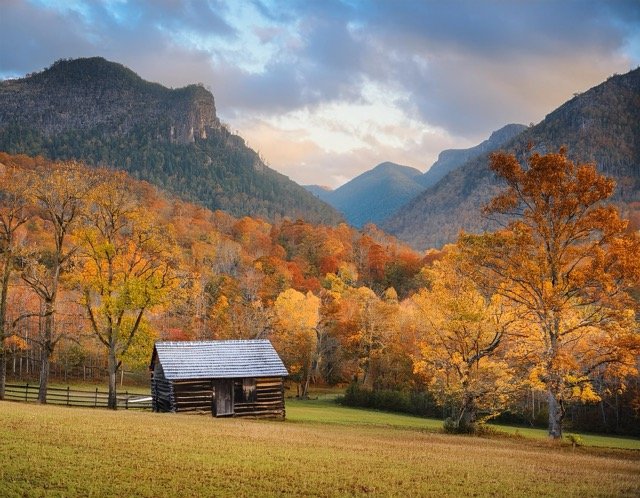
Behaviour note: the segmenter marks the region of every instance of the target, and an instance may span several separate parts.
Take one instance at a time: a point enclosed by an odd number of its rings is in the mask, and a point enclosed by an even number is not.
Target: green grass
[[[315,423],[338,425],[365,425],[422,430],[438,431],[442,430],[442,420],[419,417],[402,414],[340,406],[335,403],[335,393],[325,394],[321,393],[315,395],[317,399],[302,401],[295,399],[286,399],[287,413],[287,419],[294,422]],[[601,447],[640,450],[640,439],[629,437],[621,437],[570,432],[566,433],[580,436],[582,446]],[[510,426],[499,424],[490,424],[491,428],[499,432],[509,435],[521,436],[529,439],[548,440],[546,429]]]
[[[612,436],[569,431],[565,431],[565,436],[575,435],[579,437],[583,446],[640,450],[640,439],[631,437]],[[513,435],[519,435],[526,438],[537,439],[546,439],[548,436],[547,430],[538,428],[508,426],[500,424],[491,424],[492,427],[501,432]]]
[[[321,397],[317,399],[304,400],[290,399],[286,400],[287,419],[292,422],[328,424],[335,425],[354,425],[388,427],[435,431],[442,429],[442,420],[430,419],[409,415],[372,410],[346,407],[336,404],[333,397]]]
[[[214,419],[208,416],[101,410],[0,402],[0,493],[3,497],[42,496],[132,496],[151,497],[174,496],[414,496],[578,496],[638,496],[640,492],[640,452],[569,447],[548,442],[513,438],[483,438],[447,435],[417,429],[400,416],[388,424],[363,411],[324,406],[320,400],[305,407],[301,402],[289,403],[289,420],[284,422],[234,419]],[[362,413],[362,422],[321,423],[320,418]],[[318,416],[308,414],[313,404],[319,407]]]

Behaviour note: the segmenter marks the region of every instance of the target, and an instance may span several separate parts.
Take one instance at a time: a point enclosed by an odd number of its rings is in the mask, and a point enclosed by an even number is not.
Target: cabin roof
[[[155,361],[159,360],[164,372],[164,376],[169,380],[178,380],[206,378],[239,378],[256,377],[287,376],[288,372],[269,340],[261,339],[255,340],[195,341],[171,342],[155,342],[150,368],[154,369]]]

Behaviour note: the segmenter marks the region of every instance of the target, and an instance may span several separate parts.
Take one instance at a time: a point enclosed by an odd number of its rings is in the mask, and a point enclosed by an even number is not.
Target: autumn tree
[[[597,173],[594,164],[573,164],[562,149],[558,153],[530,154],[523,167],[512,154],[498,153],[491,157],[491,168],[508,186],[486,206],[486,213],[505,225],[503,230],[478,236],[462,236],[460,243],[465,253],[489,274],[484,284],[520,310],[520,317],[528,323],[528,336],[521,341],[527,360],[531,362],[532,381],[546,390],[549,410],[549,437],[562,437],[562,423],[567,404],[571,399],[597,400],[591,386],[592,376],[603,369],[614,367],[628,371],[634,370],[640,345],[634,311],[637,304],[630,297],[627,290],[640,279],[640,242],[637,235],[626,231],[627,223],[621,220],[615,207],[602,203],[614,192],[614,182]]]
[[[452,408],[452,429],[462,432],[474,432],[477,422],[483,422],[499,414],[504,408],[509,395],[513,388],[513,371],[505,358],[505,343],[516,322],[513,314],[500,295],[486,295],[469,276],[469,271],[456,255],[450,253],[444,260],[436,262],[425,274],[429,285],[410,299],[416,305],[419,336],[419,351],[414,357],[414,371],[425,378],[431,392],[439,403]]]
[[[101,183],[92,191],[79,238],[82,246],[82,264],[78,271],[77,284],[82,293],[82,301],[94,334],[106,350],[108,358],[109,390],[108,406],[113,409],[117,408],[116,387],[116,376],[124,358],[142,342],[149,341],[140,334],[146,330],[144,319],[146,313],[169,302],[178,283],[177,268],[177,257],[170,227],[159,223],[152,214],[141,206],[140,201],[123,173],[103,172]]]
[[[5,341],[14,333],[7,319],[9,286],[11,278],[15,268],[15,259],[17,255],[21,227],[29,220],[32,213],[30,206],[29,193],[31,176],[27,171],[11,166],[7,166],[0,163],[0,181],[2,185],[0,192],[0,306],[0,400],[4,399],[7,362],[5,347]]]
[[[399,324],[398,319],[399,308],[397,299],[397,295],[393,289],[389,289],[383,293],[383,299],[379,298],[370,288],[364,286],[355,288],[348,286],[341,278],[334,276],[328,276],[332,292],[335,296],[339,310],[336,317],[337,322],[334,326],[334,334],[339,338],[346,355],[356,362],[354,377],[363,387],[370,389],[374,388],[379,372],[379,366],[391,339],[396,333]]]
[[[41,165],[35,172],[36,179],[30,189],[30,195],[35,205],[36,211],[42,223],[41,231],[32,242],[32,251],[23,258],[22,279],[38,296],[42,302],[42,326],[39,336],[31,340],[37,343],[41,353],[38,402],[45,404],[51,357],[57,344],[66,335],[55,326],[57,302],[61,286],[61,280],[70,267],[77,250],[77,246],[72,238],[85,205],[87,196],[92,184],[93,176],[87,169],[75,163],[54,163]]]
[[[304,294],[294,289],[288,289],[280,294],[273,305],[276,317],[276,327],[273,337],[274,345],[288,367],[291,377],[298,380],[298,397],[306,399],[313,372],[320,360],[319,355],[321,348],[318,331],[320,299],[309,292]]]

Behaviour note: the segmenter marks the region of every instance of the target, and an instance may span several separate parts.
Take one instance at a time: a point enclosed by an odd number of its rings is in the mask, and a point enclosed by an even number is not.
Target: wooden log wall
[[[235,417],[274,418],[285,418],[284,389],[283,379],[279,377],[261,378],[256,379],[256,399],[254,402],[244,403],[236,401],[234,405]]]
[[[158,361],[151,375],[152,408],[154,412],[175,412],[175,400],[174,396],[173,383],[165,378],[162,367]]]
[[[212,409],[213,393],[212,383],[211,379],[196,379],[192,380],[182,380],[173,382],[173,388],[175,403],[176,412],[195,411],[206,411],[211,413]]]

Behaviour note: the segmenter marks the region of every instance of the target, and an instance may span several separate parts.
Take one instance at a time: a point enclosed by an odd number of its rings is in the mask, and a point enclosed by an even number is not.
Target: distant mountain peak
[[[528,129],[526,125],[512,123],[508,124],[497,130],[492,132],[489,138],[485,141],[489,147],[497,145],[501,145],[507,142],[526,129]]]
[[[423,187],[415,180],[423,174],[417,169],[387,161],[379,164],[354,178],[334,191],[323,193],[314,193],[344,214],[348,222],[354,226],[361,227],[368,223],[380,223],[421,191]]]
[[[115,78],[125,78],[142,83],[146,83],[143,79],[133,71],[122,64],[110,61],[102,57],[96,56],[92,57],[71,59],[60,59],[56,61],[50,66],[42,71],[30,75],[30,77],[46,79],[59,78],[96,79],[107,83]]]
[[[438,159],[424,174],[419,182],[426,188],[433,186],[452,171],[460,167],[468,161],[475,157],[488,151],[496,150],[522,132],[528,128],[524,125],[518,124],[508,124],[493,132],[488,139],[473,147],[466,149],[448,149],[443,151],[439,154]]]

